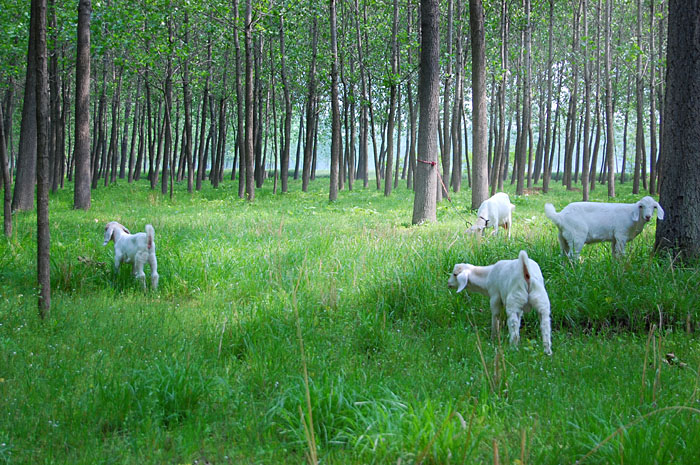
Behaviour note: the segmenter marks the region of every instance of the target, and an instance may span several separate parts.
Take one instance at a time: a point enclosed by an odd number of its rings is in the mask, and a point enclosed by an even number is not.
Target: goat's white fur
[[[133,271],[136,277],[142,284],[144,288],[146,287],[145,278],[145,274],[143,270],[145,264],[149,263],[151,270],[151,282],[153,289],[157,289],[159,278],[157,270],[156,248],[154,238],[155,232],[152,224],[147,224],[145,228],[146,232],[131,234],[128,229],[116,221],[112,221],[107,224],[105,228],[103,246],[106,246],[110,240],[114,240],[114,249],[115,271],[117,271],[122,263],[133,263]]]
[[[487,227],[493,227],[493,234],[498,234],[500,226],[504,227],[507,231],[509,238],[511,235],[512,217],[512,213],[516,206],[510,202],[508,194],[499,192],[483,202],[480,206],[477,213],[478,217],[475,224],[467,230],[471,233],[483,232]]]
[[[545,353],[551,356],[551,337],[550,302],[544,284],[544,280],[539,265],[534,261],[528,258],[526,251],[521,250],[518,259],[512,260],[502,260],[492,265],[486,266],[477,266],[470,264],[456,264],[448,281],[448,286],[460,292],[465,289],[489,296],[492,317],[491,330],[492,338],[497,335],[497,327],[499,323],[501,310],[505,307],[510,343],[516,346],[519,342],[519,331],[521,319],[524,311],[533,308],[539,313],[541,334]]]
[[[649,195],[632,204],[622,203],[577,202],[569,204],[558,213],[550,202],[545,205],[545,214],[559,229],[558,237],[562,253],[570,258],[578,258],[584,244],[606,241],[611,242],[612,256],[624,255],[626,243],[634,239],[651,219],[655,208],[659,220],[663,220],[664,212],[661,206]]]

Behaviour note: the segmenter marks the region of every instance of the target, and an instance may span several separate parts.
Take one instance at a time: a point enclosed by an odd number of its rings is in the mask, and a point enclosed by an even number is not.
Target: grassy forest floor
[[[39,320],[36,296],[36,215],[32,212],[15,214],[13,236],[0,241],[0,464],[302,463],[317,458],[320,463],[465,463],[540,464],[579,463],[694,464],[700,456],[700,343],[700,273],[697,264],[683,265],[666,256],[651,256],[655,220],[630,244],[625,258],[612,261],[608,244],[585,246],[580,263],[572,265],[560,255],[555,226],[544,216],[543,204],[550,200],[558,210],[581,196],[556,184],[547,196],[536,190],[518,198],[509,184],[506,188],[516,206],[512,237],[468,238],[464,219],[474,220],[468,188],[438,206],[438,224],[410,226],[413,195],[403,184],[387,199],[373,188],[341,191],[338,202],[328,204],[328,179],[317,179],[306,194],[295,181],[286,195],[272,195],[269,181],[250,204],[237,198],[237,181],[188,195],[183,185],[176,185],[174,200],[150,190],[147,181],[97,188],[90,211],[72,211],[72,189],[60,191],[50,199],[52,308],[48,321]],[[519,350],[507,347],[507,336],[492,344],[487,297],[454,293],[445,284],[455,262],[486,264],[516,256],[522,248],[541,266],[552,305],[553,357],[543,354],[536,314],[524,316]],[[114,219],[136,232],[151,222],[155,228],[161,288],[143,292],[124,265],[117,275],[111,269],[114,245],[102,246],[104,225]],[[630,183],[618,186],[618,201],[635,202]],[[593,191],[592,200],[607,200],[605,185]]]

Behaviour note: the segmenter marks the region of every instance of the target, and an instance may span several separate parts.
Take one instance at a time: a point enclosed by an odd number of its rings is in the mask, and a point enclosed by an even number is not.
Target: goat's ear
[[[462,292],[460,291],[464,290],[468,283],[468,271],[463,271],[457,275],[457,281],[459,285],[457,291],[457,293]]]
[[[664,218],[664,211],[661,206],[660,204],[656,203],[657,211],[657,217],[659,220],[663,220]]]
[[[639,219],[640,214],[640,210],[642,207],[641,203],[639,202],[638,201],[635,205],[635,207],[632,212],[632,220],[633,222],[637,222]]]
[[[113,234],[113,229],[109,226],[108,226],[105,231],[103,246],[106,246],[112,238]]]
[[[127,234],[131,234],[129,230],[125,227],[122,225],[120,225],[123,231],[127,233]]]

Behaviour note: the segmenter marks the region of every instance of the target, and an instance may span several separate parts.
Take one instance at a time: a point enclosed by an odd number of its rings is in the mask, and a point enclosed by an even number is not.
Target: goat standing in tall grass
[[[521,319],[524,311],[533,308],[539,313],[541,334],[545,353],[551,356],[551,336],[550,303],[540,268],[536,262],[530,259],[525,251],[521,249],[518,259],[512,260],[502,260],[492,265],[486,266],[478,266],[463,263],[455,265],[452,274],[448,280],[448,287],[455,288],[460,292],[465,289],[489,296],[492,316],[491,335],[496,338],[501,311],[505,306],[510,343],[516,347],[520,340],[519,331]]]
[[[151,270],[151,284],[153,289],[157,289],[159,278],[157,271],[157,263],[154,238],[155,232],[152,224],[147,224],[145,228],[146,232],[137,233],[132,235],[127,228],[115,221],[107,223],[105,229],[103,246],[106,246],[110,240],[114,241],[115,272],[119,270],[121,263],[133,263],[133,272],[136,277],[142,284],[145,290],[146,286],[145,279],[145,274],[143,270],[145,264],[149,263]]]
[[[558,237],[562,254],[574,259],[578,258],[584,244],[607,241],[611,242],[612,256],[624,255],[626,243],[634,239],[651,219],[655,209],[659,220],[663,220],[664,212],[659,203],[648,195],[635,203],[574,202],[569,204],[557,213],[553,205],[549,203],[545,204],[545,214],[559,229]]]

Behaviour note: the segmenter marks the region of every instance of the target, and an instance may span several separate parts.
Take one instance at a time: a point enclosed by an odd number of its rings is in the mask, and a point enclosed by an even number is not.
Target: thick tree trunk
[[[35,34],[37,27],[34,23],[37,19],[34,15],[30,15],[30,31],[28,45],[27,62],[19,145],[16,168],[15,185],[12,204],[12,211],[28,211],[34,209],[34,198],[36,179],[37,147],[36,84],[36,46],[37,38]]]
[[[437,221],[436,212],[437,169],[437,136],[439,101],[439,4],[439,0],[421,0],[421,64],[419,74],[419,87],[418,91],[420,104],[419,128],[418,133],[418,150],[420,161],[415,168],[415,191],[412,224],[418,224]]]
[[[700,88],[697,83],[700,72],[700,0],[671,0],[669,4],[666,89],[663,131],[660,167],[662,175],[659,201],[665,212],[665,219],[657,222],[655,247],[689,259],[697,259],[700,255],[700,131]]]

